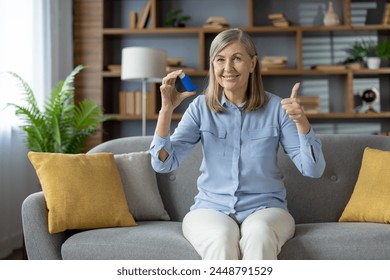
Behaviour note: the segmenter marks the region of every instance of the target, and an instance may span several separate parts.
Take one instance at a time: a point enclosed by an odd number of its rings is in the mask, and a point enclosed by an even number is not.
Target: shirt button
[[[176,178],[175,174],[171,173],[169,176],[169,180],[172,181],[174,181]]]
[[[337,181],[338,177],[335,175],[333,175],[330,177],[331,181]]]

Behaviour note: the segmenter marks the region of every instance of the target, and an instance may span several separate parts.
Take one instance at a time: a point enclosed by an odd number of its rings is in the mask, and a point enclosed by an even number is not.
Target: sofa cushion
[[[115,155],[114,156],[121,176],[129,208],[135,220],[169,220],[170,218],[164,207],[157,184],[156,174],[152,168],[150,154],[147,150],[143,152],[137,152]]]
[[[351,197],[342,214],[339,220],[341,222],[367,222],[390,223],[390,152],[378,150],[379,149],[366,148],[364,152],[358,179]]]
[[[362,260],[387,259],[390,254],[390,241],[389,237],[390,231],[390,226],[386,224],[374,223],[341,223],[335,222],[333,223],[320,223],[302,224],[296,225],[296,231],[294,237],[285,243],[278,257],[280,259],[315,260],[335,260],[339,259],[350,260]]]
[[[56,233],[71,229],[85,229],[106,227],[127,226],[137,225],[129,211],[119,172],[113,155],[106,153],[90,155],[80,154],[66,154],[29,152],[28,156],[36,171],[43,190],[48,210],[48,229],[50,233]]]
[[[155,260],[166,259],[171,260],[200,259],[200,257],[193,248],[191,244],[184,238],[180,222],[164,221],[148,221],[144,222],[139,222],[137,227],[131,227],[89,230],[74,234],[63,243],[62,248],[62,255],[63,259],[82,259],[87,260],[100,259],[104,260],[108,259],[121,260]]]

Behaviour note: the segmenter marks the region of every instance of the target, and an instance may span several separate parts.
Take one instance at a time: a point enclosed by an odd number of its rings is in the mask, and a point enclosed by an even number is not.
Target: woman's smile
[[[223,75],[222,78],[228,81],[232,81],[236,79],[239,75],[234,75],[228,74],[230,75]]]

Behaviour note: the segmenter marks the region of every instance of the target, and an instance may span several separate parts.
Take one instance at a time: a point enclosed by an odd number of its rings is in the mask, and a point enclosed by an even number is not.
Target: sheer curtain
[[[7,256],[13,250],[22,246],[21,205],[25,197],[32,193],[40,190],[39,184],[34,171],[27,157],[27,150],[24,144],[24,135],[18,126],[18,121],[13,112],[6,104],[10,102],[21,103],[22,101],[15,86],[15,80],[5,73],[11,71],[16,73],[29,83],[37,97],[39,104],[43,104],[43,98],[50,94],[52,88],[59,80],[63,80],[73,67],[72,32],[72,0],[0,0],[0,142],[0,258]]]

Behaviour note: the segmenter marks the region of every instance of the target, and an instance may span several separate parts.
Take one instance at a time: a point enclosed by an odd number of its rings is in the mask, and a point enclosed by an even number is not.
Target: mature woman
[[[290,98],[282,99],[275,95],[264,91],[261,78],[259,61],[256,47],[249,35],[238,29],[230,29],[219,33],[212,42],[210,49],[210,60],[209,83],[204,95],[197,96],[189,106],[174,133],[170,136],[170,127],[173,110],[186,98],[196,93],[188,92],[179,93],[175,88],[175,82],[182,71],[171,72],[163,79],[161,87],[162,104],[153,141],[151,145],[152,165],[157,172],[169,172],[177,168],[190,152],[196,143],[202,141],[204,156],[200,169],[201,173],[197,183],[199,192],[195,198],[195,202],[183,222],[183,233],[203,259],[276,259],[284,243],[294,235],[295,227],[294,219],[288,212],[286,201],[286,192],[277,163],[277,151],[280,144],[299,170],[304,176],[317,177],[322,175],[325,165],[320,141],[316,136],[296,97],[299,85],[295,84]]]

